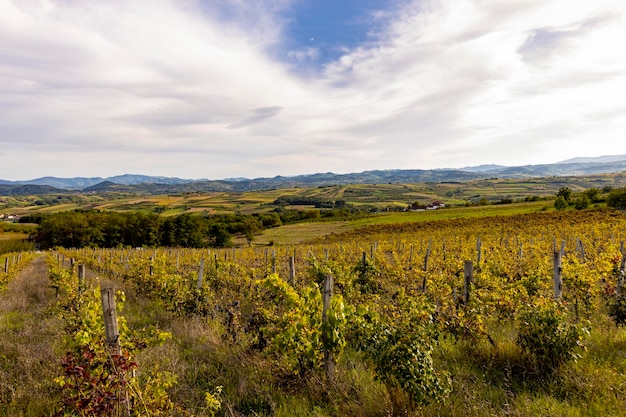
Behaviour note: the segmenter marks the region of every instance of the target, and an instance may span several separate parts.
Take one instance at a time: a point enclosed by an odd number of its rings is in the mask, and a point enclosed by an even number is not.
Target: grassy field
[[[24,233],[14,232],[6,232],[0,231],[0,241],[7,240],[20,240],[27,239],[29,235],[22,234]]]
[[[34,232],[37,226],[33,224],[17,224],[6,222],[0,222],[0,240],[17,239],[27,239],[30,233]]]
[[[350,221],[316,222],[289,225],[268,229],[254,238],[253,245],[267,245],[271,243],[279,245],[290,245],[302,243],[307,241],[321,238],[330,234],[338,234],[365,226],[404,223],[425,222],[457,218],[472,218],[505,216],[555,210],[552,206],[543,201],[513,204],[463,207],[455,207],[417,212],[396,212],[382,213],[356,220]]]
[[[35,231],[34,227],[23,228],[23,231],[18,230],[4,231],[0,224],[0,254],[30,250],[34,249],[34,244],[28,241],[31,232]]]

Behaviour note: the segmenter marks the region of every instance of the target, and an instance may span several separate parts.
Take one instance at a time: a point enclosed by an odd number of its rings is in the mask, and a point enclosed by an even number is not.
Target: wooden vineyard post
[[[292,286],[293,285],[295,284],[295,257],[293,256],[291,256],[289,260],[289,282]]]
[[[85,264],[79,264],[77,269],[78,271],[78,292],[80,295],[83,291],[85,287]]]
[[[464,303],[467,304],[469,303],[470,295],[471,285],[473,281],[473,271],[474,267],[471,260],[465,260],[464,263]]]
[[[331,299],[333,290],[333,276],[329,274],[325,276],[324,285],[322,319],[322,328],[324,329],[328,320],[327,313],[330,308]],[[326,347],[324,347],[324,365],[327,381],[332,383],[334,379],[334,371],[335,369],[334,356],[332,351]],[[326,344],[327,332],[324,331],[322,335],[323,343]]]
[[[554,274],[553,278],[554,282],[554,295],[556,300],[560,299],[562,292],[562,256],[563,254],[561,250],[554,250],[554,254],[553,258],[554,262]]]
[[[115,290],[112,288],[103,288],[101,291],[101,295],[105,324],[105,332],[107,345],[114,353],[119,355],[121,351],[119,340],[119,333],[118,329],[116,311]]]
[[[115,288],[103,288],[101,291],[101,296],[105,325],[105,335],[107,346],[114,355],[121,355],[121,348],[119,338],[119,334],[117,322],[115,292]],[[126,416],[130,416],[131,412],[128,391],[122,394],[125,398],[125,402],[126,406],[124,411]]]
[[[273,251],[272,256],[272,273],[275,274],[276,272],[276,251]]]
[[[480,268],[481,258],[481,251],[482,243],[480,237],[477,237],[476,246],[477,256],[476,267],[479,268]]]
[[[429,244],[427,248],[424,260],[423,271],[424,274],[422,284],[422,292],[425,293],[426,291],[428,268],[429,259],[431,251],[431,243],[429,240]]]
[[[626,272],[626,253],[622,252],[622,256],[619,273],[618,282],[616,287],[616,291],[619,295],[620,294],[624,284]]]
[[[197,278],[197,289],[200,290],[202,289],[202,285],[204,270],[204,266],[205,260],[206,259],[202,258],[199,266]]]
[[[577,247],[579,251],[581,259],[582,262],[586,262],[586,255],[583,242],[578,237],[577,240]]]
[[[154,257],[150,257],[150,264],[149,271],[149,275],[152,276],[154,275]]]
[[[8,255],[5,259],[4,272],[6,274],[8,274],[9,268],[9,258]]]

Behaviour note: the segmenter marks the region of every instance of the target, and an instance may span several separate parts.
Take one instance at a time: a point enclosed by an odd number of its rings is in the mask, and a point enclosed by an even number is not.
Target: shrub
[[[618,189],[612,190],[609,194],[607,198],[607,204],[609,207],[613,207],[621,210],[626,209],[626,188],[621,188],[623,189]]]
[[[590,204],[590,199],[585,194],[581,194],[575,201],[575,209],[580,210],[588,208]]]
[[[434,369],[433,352],[437,343],[436,329],[432,321],[433,308],[428,303],[399,294],[396,307],[387,306],[395,310],[396,323],[386,322],[374,312],[364,310],[355,322],[356,348],[367,355],[373,363],[377,379],[385,384],[394,403],[399,401],[398,390],[405,391],[412,406],[422,406],[432,402],[438,402],[447,396],[451,390],[451,381],[449,373]]]
[[[623,292],[615,292],[613,296],[608,303],[608,313],[616,325],[621,326],[626,325],[626,294]]]
[[[532,357],[539,369],[551,370],[568,361],[576,359],[580,356],[576,353],[577,348],[581,346],[585,335],[589,333],[588,329],[582,325],[569,322],[567,312],[563,305],[559,302],[546,300],[534,306],[527,306],[520,314],[518,318],[519,324],[519,331],[517,339],[517,343],[525,353]]]
[[[567,209],[568,204],[564,197],[560,196],[557,196],[554,203],[554,206],[556,210],[564,210],[566,207]]]
[[[262,336],[268,340],[267,352],[276,357],[280,357],[289,371],[298,376],[303,376],[309,371],[321,367],[324,363],[324,351],[331,351],[335,359],[339,359],[345,346],[344,330],[346,323],[346,307],[340,294],[336,294],[332,297],[330,307],[327,312],[327,322],[322,322],[322,310],[323,306],[322,293],[316,283],[303,289],[302,295],[276,274],[272,274],[262,280],[256,281],[258,285],[267,290],[266,296],[271,300],[271,308],[260,308],[265,324],[261,329]]]

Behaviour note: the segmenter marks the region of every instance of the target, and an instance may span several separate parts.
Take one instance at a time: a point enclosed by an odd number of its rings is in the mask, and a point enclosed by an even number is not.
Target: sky
[[[0,0],[0,180],[25,180],[45,176],[68,177],[104,177],[128,173],[190,178],[274,177],[324,172],[347,173],[378,169],[425,169],[493,164],[514,166],[555,162],[575,157],[626,154],[626,0],[39,0]]]

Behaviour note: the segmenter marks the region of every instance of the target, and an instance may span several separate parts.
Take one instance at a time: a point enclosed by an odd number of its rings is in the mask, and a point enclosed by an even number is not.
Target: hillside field
[[[351,205],[371,208],[380,211],[400,209],[416,202],[428,204],[438,200],[453,206],[472,204],[491,204],[503,200],[522,201],[526,199],[552,199],[560,188],[568,187],[575,193],[591,188],[603,189],[607,187],[618,188],[626,185],[626,173],[579,177],[559,177],[532,179],[495,179],[477,181],[444,183],[402,184],[362,184],[279,189],[234,193],[219,192],[203,193],[186,193],[161,195],[114,193],[77,193],[53,196],[0,196],[0,213],[24,214],[57,212],[78,209],[89,209],[119,211],[137,211],[145,213],[156,213],[168,216],[184,213],[215,214],[267,212],[275,209],[273,202],[280,197],[308,198],[320,201],[333,201],[342,200]]]

